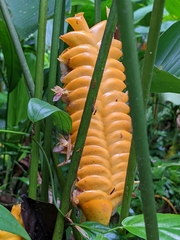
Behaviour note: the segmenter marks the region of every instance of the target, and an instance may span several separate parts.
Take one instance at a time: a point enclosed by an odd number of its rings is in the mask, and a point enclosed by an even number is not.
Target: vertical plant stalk
[[[95,9],[95,24],[101,21],[101,0],[95,0],[94,3],[95,7],[94,5]]]
[[[137,162],[138,166],[140,183],[140,187],[142,199],[146,231],[147,240],[157,240],[159,239],[157,223],[155,203],[151,170],[149,156],[148,142],[146,130],[145,112],[144,110],[143,97],[140,79],[140,75],[138,62],[136,45],[134,32],[132,8],[132,4],[130,0],[116,1],[116,5],[118,13],[118,19],[120,27],[121,33],[121,37],[123,46],[124,58],[124,63],[126,71],[128,91],[129,93],[129,100],[131,108],[131,112],[133,129],[133,133],[135,148]]]
[[[105,30],[100,49],[97,59],[95,67],[90,86],[89,90],[85,104],[83,113],[81,121],[79,128],[76,142],[74,147],[73,154],[71,158],[71,163],[69,169],[66,183],[63,191],[61,205],[61,211],[66,215],[69,210],[71,193],[71,189],[74,182],[76,178],[77,171],[81,157],[86,137],[91,118],[92,113],[95,102],[98,92],[105,65],[113,35],[117,21],[117,17],[115,5],[115,2],[113,1],[111,9]],[[58,239],[62,239],[64,228],[64,219],[62,215],[58,214],[54,232],[53,239],[54,240]]]
[[[129,161],[128,165],[126,178],[125,183],[124,192],[122,202],[121,210],[120,214],[119,225],[121,225],[121,223],[129,214],[130,203],[132,198],[133,185],[134,181],[136,165],[135,147],[134,145],[133,138],[132,141],[130,154]]]
[[[50,90],[56,85],[57,67],[57,59],[59,43],[60,28],[62,20],[61,16],[62,16],[63,11],[64,1],[55,0],[54,15],[53,30],[52,37],[51,54],[50,61],[50,65],[48,83],[48,92],[47,99],[48,103],[52,104],[53,102],[53,92]],[[52,119],[53,118],[49,117],[45,120],[45,130],[44,134],[45,138],[44,143],[44,149],[48,158],[49,159],[50,159],[51,153],[52,147],[51,149],[52,143]],[[49,173],[47,165],[45,161],[43,161],[42,180],[42,187],[41,198],[43,201],[47,201],[48,199],[49,176]],[[53,167],[57,168],[57,165]]]
[[[35,93],[34,97],[41,99],[42,97],[43,82],[44,74],[44,62],[45,42],[46,26],[47,14],[48,0],[41,0],[39,4],[39,21],[38,19],[39,25],[38,31],[37,52],[36,72],[35,85]],[[29,192],[29,196],[34,199],[36,198],[37,179],[38,169],[39,151],[39,149],[38,145],[34,142],[39,142],[40,138],[40,133],[41,123],[39,120],[38,122],[34,124],[34,126],[35,134],[33,138],[34,140],[32,143],[32,154],[30,166],[30,176],[29,181],[30,179]]]
[[[56,153],[52,152],[51,156],[53,165],[54,165],[54,168],[57,176],[58,182],[60,186],[61,191],[62,191],[65,184],[65,181],[61,167],[57,167],[57,166],[59,163],[58,159],[56,155]]]
[[[147,45],[147,49],[145,55],[142,73],[142,88],[144,96],[143,95],[145,110],[146,108],[147,102],[150,89],[151,82],[154,64],[155,57],[156,55],[158,42],[161,23],[163,13],[164,5],[164,0],[159,0],[154,2],[153,10],[152,12],[150,24],[150,29],[148,37]],[[124,218],[128,216],[129,209],[130,205],[131,196],[133,180],[132,177],[132,173],[136,166],[135,157],[132,156],[132,160],[130,156],[125,188],[120,217],[120,225]],[[132,146],[132,152],[134,147],[135,146]]]
[[[28,66],[22,49],[17,33],[13,24],[12,19],[8,10],[5,0],[0,0],[0,7],[8,28],[9,30],[10,35],[16,51],[24,76],[26,85],[28,89],[30,96],[33,97],[34,95],[34,83]]]
[[[163,14],[165,0],[155,0],[154,3],[151,16],[150,25],[147,43],[147,48],[145,52],[144,63],[143,63],[141,80],[142,82],[143,96],[145,109],[146,107],[150,91],[151,82],[153,73],[154,64],[157,51],[158,42],[159,38],[160,30]]]

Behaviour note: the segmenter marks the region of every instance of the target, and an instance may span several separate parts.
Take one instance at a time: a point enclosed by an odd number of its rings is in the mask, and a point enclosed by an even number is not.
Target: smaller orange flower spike
[[[0,230],[0,239],[4,240],[8,239],[6,240],[22,240],[24,239],[20,236],[13,234],[9,232],[3,231]],[[23,223],[21,215],[21,205],[19,204],[15,205],[13,205],[11,212],[11,213],[17,220],[22,226],[23,224]]]
[[[108,225],[112,212],[112,209],[113,207],[111,202],[107,200],[103,199],[94,199],[85,203],[80,206],[85,216],[88,221],[93,221],[98,222],[105,225]]]

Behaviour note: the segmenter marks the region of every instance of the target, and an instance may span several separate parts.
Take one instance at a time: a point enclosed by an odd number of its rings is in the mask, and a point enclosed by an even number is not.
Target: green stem
[[[146,108],[149,95],[150,91],[151,82],[152,78],[154,65],[157,49],[160,31],[161,24],[163,15],[165,0],[155,0],[154,3],[150,22],[150,26],[147,43],[147,48],[145,54],[143,66],[142,71],[142,78],[141,76],[143,93],[144,100],[144,104],[145,108]]]
[[[8,187],[9,181],[11,178],[9,177],[13,174],[9,174],[12,172],[12,161],[13,163],[11,156],[8,155],[6,161],[6,173],[3,181],[3,185],[4,185],[6,189],[7,185]]]
[[[31,97],[35,96],[34,95],[34,83],[28,66],[22,49],[18,36],[12,21],[12,17],[11,17],[9,12],[5,1],[4,0],[0,0],[0,7],[1,9],[5,20],[13,43],[22,69],[24,76],[26,85],[29,91]]]
[[[35,97],[41,99],[42,97],[43,82],[44,74],[44,62],[45,42],[46,26],[47,14],[48,0],[41,0],[39,6],[39,25],[38,32],[37,53],[36,73],[35,86]],[[32,198],[36,199],[37,178],[38,170],[39,150],[39,149],[37,145],[33,140],[32,145],[32,155],[30,167],[30,177],[29,196]],[[34,124],[35,128],[35,136],[32,138],[39,143],[40,137],[41,122],[39,120],[38,122]]]
[[[125,184],[123,197],[121,210],[120,214],[119,225],[121,225],[121,223],[129,214],[129,210],[132,197],[133,186],[135,174],[136,164],[136,162],[135,149],[134,144],[132,139],[132,144],[131,148],[129,161],[127,171],[126,179]]]
[[[60,187],[61,190],[63,190],[63,188],[65,185],[65,180],[63,174],[62,169],[61,167],[57,167],[57,166],[59,163],[58,159],[56,155],[56,153],[52,152],[52,160],[56,174]]]
[[[61,21],[61,15],[63,7],[63,1],[59,1],[57,0],[55,1],[54,14],[54,21],[53,25],[52,42],[51,50],[50,65],[49,75],[48,84],[48,90],[47,101],[51,104],[53,104],[53,92],[50,90],[56,85],[57,65],[57,60],[58,52],[59,40]],[[48,159],[50,159],[51,153],[52,131],[52,118],[50,117],[45,120],[45,133],[44,147],[46,154],[48,157]],[[47,201],[48,199],[49,177],[48,170],[46,162],[43,162],[42,181],[42,187],[41,198],[43,201]]]
[[[146,128],[145,112],[144,110],[143,97],[140,79],[139,65],[138,62],[136,45],[134,32],[132,8],[132,4],[130,0],[116,1],[116,5],[118,13],[118,17],[120,28],[122,41],[123,45],[124,59],[124,64],[126,69],[127,83],[129,95],[129,99],[131,110],[132,121],[133,129],[133,135],[135,147],[136,157],[138,166],[140,183],[140,187],[142,199],[146,231],[146,235],[148,240],[158,240],[159,238],[157,224],[156,212],[154,196],[153,185],[149,155],[148,142]]]
[[[45,126],[44,139],[44,143],[43,147],[47,156],[49,161],[50,161],[51,151],[52,133],[52,119],[53,118],[49,117],[45,120]],[[43,158],[42,173],[41,196],[41,200],[45,202],[48,202],[48,198],[49,180],[49,173],[46,161],[44,160],[44,156]]]
[[[51,167],[47,156],[44,150],[40,144],[39,143],[39,142],[34,139],[32,139],[41,151],[42,151],[43,155],[48,167],[50,177],[52,188],[52,196],[54,204],[59,212],[63,217],[65,217],[59,208],[59,207],[56,201],[55,192],[53,176],[51,169]]]
[[[94,4],[95,6],[95,24],[101,21],[101,0],[95,0]]]
[[[114,31],[117,21],[117,17],[116,12],[115,3],[113,2],[108,20],[100,49],[96,63],[90,86],[83,113],[77,137],[77,140],[75,144],[70,166],[69,169],[66,183],[63,191],[61,205],[61,211],[66,215],[69,210],[70,202],[71,188],[76,178],[76,175],[83,149],[87,133],[91,118],[92,113],[96,98],[99,88],[105,65],[113,35]],[[64,218],[59,213],[58,215],[54,232],[53,239],[54,240],[58,239],[62,239],[64,228]]]
[[[145,55],[143,68],[142,75],[142,85],[144,96],[144,103],[145,107],[147,105],[147,101],[150,89],[152,75],[153,71],[154,61],[155,59],[158,42],[159,34],[164,6],[164,0],[162,1],[155,1],[151,18],[150,29],[148,37],[147,49]],[[128,216],[133,185],[134,178],[133,180],[132,175],[133,177],[132,172],[134,172],[136,164],[135,159],[135,155],[134,157],[132,156],[134,160],[130,157],[126,180],[124,195],[123,199],[122,204],[120,219],[120,224],[124,218]]]
[[[27,137],[31,136],[29,134],[24,132],[14,131],[10,130],[0,129],[0,132],[5,133],[13,134],[24,135]]]

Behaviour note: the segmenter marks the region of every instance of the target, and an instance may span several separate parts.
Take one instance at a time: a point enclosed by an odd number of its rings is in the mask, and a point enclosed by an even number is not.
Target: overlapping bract
[[[112,38],[112,42],[104,71],[102,80],[98,94],[88,132],[77,175],[77,180],[75,193],[80,207],[88,220],[97,221],[104,224],[108,224],[110,217],[122,200],[125,178],[126,174],[131,142],[131,120],[128,114],[130,109],[127,103],[128,99],[128,95],[122,91],[126,88],[124,81],[126,78],[124,74],[124,66],[117,60],[122,56],[121,47],[121,42]],[[64,89],[68,91],[67,100],[67,111],[70,115],[72,119],[72,126],[71,139],[73,146],[75,142],[82,114],[90,83],[99,50],[106,23],[106,21],[101,22],[89,29],[89,28],[81,12],[74,17],[66,19],[74,30],[60,37],[69,47],[59,57],[59,61],[68,67],[68,71],[61,79],[64,85]]]

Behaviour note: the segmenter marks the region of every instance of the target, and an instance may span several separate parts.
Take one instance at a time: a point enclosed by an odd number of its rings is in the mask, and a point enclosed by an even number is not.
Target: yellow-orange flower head
[[[77,175],[77,180],[75,194],[79,205],[88,220],[99,222],[108,225],[111,216],[121,202],[123,193],[131,142],[131,119],[129,115],[130,108],[127,104],[128,96],[123,90],[127,87],[124,82],[126,78],[123,64],[118,60],[122,55],[121,49],[122,45],[120,41],[112,38],[112,41],[102,79],[96,102],[94,107],[95,111],[92,117]],[[70,114],[72,121],[72,127],[71,136],[72,146],[75,143],[78,130],[89,87],[95,65],[106,23],[106,21],[102,21],[91,28],[89,28],[83,16],[82,12],[66,20],[72,27],[74,31],[68,32],[59,38],[69,46],[59,57],[59,61],[67,67],[68,71],[60,78],[64,85],[64,91],[67,93],[66,100],[67,105],[66,110]]]

